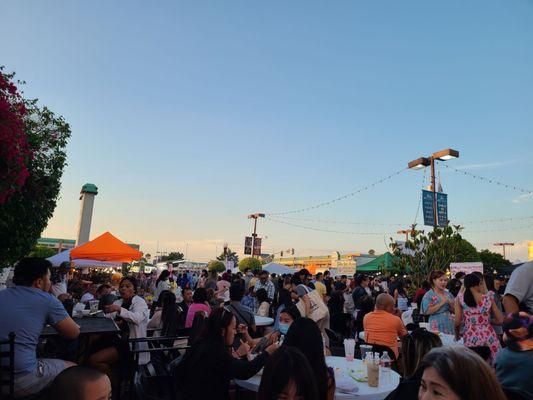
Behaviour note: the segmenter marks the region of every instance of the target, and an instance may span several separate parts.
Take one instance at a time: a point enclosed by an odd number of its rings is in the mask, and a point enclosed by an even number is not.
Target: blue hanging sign
[[[422,201],[424,221],[424,225],[429,226],[434,226],[435,224],[434,218],[433,197],[433,191],[423,190],[422,197]],[[439,192],[436,193],[437,201],[437,216],[438,220],[437,226],[442,227],[446,226],[448,220],[447,199],[447,194]]]

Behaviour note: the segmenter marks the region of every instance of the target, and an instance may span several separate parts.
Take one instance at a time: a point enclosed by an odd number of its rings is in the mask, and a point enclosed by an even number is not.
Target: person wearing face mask
[[[279,317],[278,329],[281,335],[286,335],[292,323],[302,317],[297,307],[293,305],[283,309],[280,314]]]
[[[255,375],[265,364],[270,355],[278,349],[278,344],[271,344],[251,361],[241,359],[250,353],[250,347],[244,343],[236,350],[232,349],[237,328],[236,319],[233,313],[225,307],[221,307],[212,312],[207,321],[206,327],[199,338],[187,351],[182,360],[177,367],[174,376],[182,393],[184,398],[191,400],[218,399],[229,399],[229,384],[232,379],[246,380]]]
[[[446,288],[447,284],[447,279],[445,273],[442,271],[435,270],[430,273],[429,280],[432,287],[423,297],[421,307],[422,313],[429,316],[429,323],[431,328],[436,327],[440,333],[453,334],[455,333],[453,320],[452,321],[451,313],[454,309],[454,299],[453,297]]]
[[[75,365],[70,362],[58,359],[37,358],[37,347],[43,328],[48,324],[52,325],[59,333],[63,337],[70,340],[76,339],[79,334],[79,327],[69,316],[59,300],[49,293],[51,284],[50,277],[51,263],[45,259],[34,257],[23,259],[16,264],[13,279],[15,286],[0,291],[0,341],[8,340],[10,332],[15,332],[14,379],[14,397],[30,396],[37,393],[50,385],[57,375],[65,369]],[[6,393],[0,393],[0,397]]]

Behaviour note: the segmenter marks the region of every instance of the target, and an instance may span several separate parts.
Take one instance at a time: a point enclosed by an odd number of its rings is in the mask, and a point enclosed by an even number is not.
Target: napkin
[[[335,381],[336,388],[339,392],[349,394],[353,394],[358,392],[358,388],[357,384],[350,379],[343,377]]]

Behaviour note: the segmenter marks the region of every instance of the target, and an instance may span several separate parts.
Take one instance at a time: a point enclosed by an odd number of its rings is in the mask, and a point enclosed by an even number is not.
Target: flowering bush
[[[4,74],[0,66],[0,269],[16,261],[30,252],[53,214],[60,191],[60,182],[66,162],[66,145],[71,132],[70,127],[62,117],[56,115],[46,107],[37,105],[37,99],[24,99],[12,82],[13,74]]]
[[[29,176],[29,173],[27,165],[32,156],[27,140],[27,136],[25,131],[24,118],[26,114],[26,109],[23,101],[15,86],[11,81],[12,75],[4,75],[0,69],[0,204],[4,203],[17,191],[21,189]]]

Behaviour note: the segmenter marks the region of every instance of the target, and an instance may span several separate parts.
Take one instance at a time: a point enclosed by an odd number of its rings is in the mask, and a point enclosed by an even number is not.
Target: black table
[[[104,317],[101,317],[81,317],[83,318],[75,317],[73,318],[74,322],[80,326],[80,336],[84,336],[94,334],[117,333],[120,331],[113,319]],[[53,326],[47,325],[43,330],[41,336],[42,338],[46,338],[51,337],[58,335],[58,333]]]
[[[80,326],[79,342],[76,354],[76,361],[79,365],[83,363],[88,355],[87,352],[90,346],[89,346],[91,335],[116,334],[121,332],[113,319],[102,316],[92,316],[88,317],[73,317],[74,322]],[[41,339],[50,339],[60,335],[53,326],[46,325],[41,334]]]

